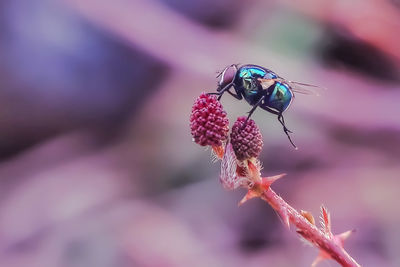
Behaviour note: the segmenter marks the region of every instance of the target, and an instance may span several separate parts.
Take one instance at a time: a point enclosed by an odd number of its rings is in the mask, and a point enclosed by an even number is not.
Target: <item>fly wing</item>
[[[285,81],[291,88],[293,92],[302,94],[309,95],[319,96],[321,95],[321,91],[326,90],[325,88],[315,85],[305,83],[290,81]]]
[[[265,79],[261,79],[263,78],[258,79],[263,89],[266,89],[273,85],[276,82],[286,83],[294,93],[298,93],[308,95],[320,96],[322,91],[326,90],[327,89],[316,85],[315,85],[304,83],[299,82],[289,81],[280,77],[276,77],[278,78]]]

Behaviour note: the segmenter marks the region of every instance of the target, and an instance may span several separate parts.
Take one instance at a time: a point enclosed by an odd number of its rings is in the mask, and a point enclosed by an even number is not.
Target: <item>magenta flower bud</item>
[[[192,108],[190,119],[191,134],[192,134],[194,142],[202,146],[221,146],[223,142],[227,140],[229,128],[229,122],[221,104],[217,99],[215,95],[209,95],[203,92],[196,100]]]
[[[262,149],[263,144],[261,132],[253,120],[249,119],[246,123],[246,117],[239,117],[232,127],[231,138],[231,143],[234,151],[238,160],[242,161],[253,157],[256,158],[258,157]]]

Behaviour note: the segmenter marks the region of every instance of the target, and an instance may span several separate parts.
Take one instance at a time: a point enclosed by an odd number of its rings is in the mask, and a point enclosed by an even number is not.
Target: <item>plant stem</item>
[[[260,198],[270,204],[270,206],[280,214],[284,222],[289,226],[289,221],[296,226],[299,234],[326,253],[344,267],[360,267],[360,265],[346,252],[342,246],[334,236],[330,236],[319,229],[315,225],[311,223],[302,215],[279,196],[270,188],[261,190]],[[260,191],[261,184],[255,184],[251,191]]]

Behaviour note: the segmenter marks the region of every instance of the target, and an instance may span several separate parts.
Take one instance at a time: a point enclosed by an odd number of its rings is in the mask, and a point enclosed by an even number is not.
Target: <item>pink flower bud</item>
[[[231,138],[232,147],[235,152],[237,159],[241,161],[252,158],[252,157],[257,158],[261,152],[263,144],[261,132],[253,120],[249,119],[246,123],[246,117],[239,117],[232,127]]]
[[[209,95],[203,92],[196,100],[192,108],[190,119],[191,134],[192,134],[194,142],[202,146],[206,146],[208,145],[216,147],[217,146],[221,146],[223,142],[227,140],[229,128],[229,122],[221,104],[214,95]]]

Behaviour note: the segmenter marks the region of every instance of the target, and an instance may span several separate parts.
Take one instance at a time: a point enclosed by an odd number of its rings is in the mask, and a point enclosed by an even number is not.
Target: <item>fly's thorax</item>
[[[263,89],[259,84],[255,83],[252,81],[248,81],[244,80],[241,89],[242,94],[245,99],[250,105],[254,105],[266,94],[266,90],[263,90]]]
[[[245,100],[251,105],[255,105],[261,98],[265,93],[265,92],[257,79],[263,78],[267,73],[265,69],[259,66],[253,65],[242,65],[238,70],[236,76],[235,83],[235,87],[236,91],[241,93]]]
[[[242,65],[238,70],[238,77],[246,79],[247,78],[248,79],[253,78],[251,79],[263,78],[268,72],[268,70],[260,66],[254,65]]]

